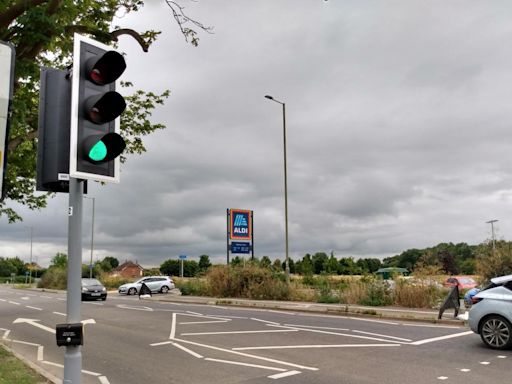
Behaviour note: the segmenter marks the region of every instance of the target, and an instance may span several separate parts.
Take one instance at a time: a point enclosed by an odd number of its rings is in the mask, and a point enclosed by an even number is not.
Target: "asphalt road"
[[[478,336],[471,333],[468,328],[413,322],[344,317],[318,314],[152,301],[112,294],[103,302],[83,302],[82,317],[85,322],[85,342],[83,348],[82,383],[106,384],[177,383],[267,383],[276,380],[282,383],[391,384],[401,383],[502,384],[510,382],[511,351],[499,352],[484,348]],[[59,378],[63,377],[64,348],[57,348],[53,331],[57,323],[66,323],[66,294],[18,290],[0,285],[0,338],[3,343],[33,363]]]

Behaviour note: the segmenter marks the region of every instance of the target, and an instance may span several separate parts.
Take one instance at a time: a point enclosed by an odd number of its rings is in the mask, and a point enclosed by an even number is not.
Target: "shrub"
[[[209,296],[209,289],[207,281],[205,279],[197,278],[190,279],[174,278],[175,284],[177,288],[179,288],[182,295]]]
[[[53,266],[48,269],[41,278],[38,284],[38,288],[61,289],[67,289],[67,269],[64,267],[59,267]]]

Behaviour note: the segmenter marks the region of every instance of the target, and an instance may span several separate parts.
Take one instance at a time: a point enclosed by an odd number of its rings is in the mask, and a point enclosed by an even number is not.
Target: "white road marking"
[[[42,362],[43,358],[44,347],[40,345],[39,347],[38,345],[37,356],[37,360]]]
[[[460,371],[466,373],[471,371],[471,369],[463,368],[464,369],[460,369]]]
[[[221,323],[225,323],[231,321],[228,319],[224,320],[219,320],[205,321],[187,322],[183,322],[179,323],[179,325],[183,325],[200,324],[204,324]]]
[[[353,317],[347,317],[348,319],[360,321],[371,322],[379,323],[384,324],[395,325],[399,325],[399,323],[395,322],[379,320],[368,319]]]
[[[256,318],[250,318],[251,320],[264,323],[268,324],[279,325],[280,325],[280,323],[264,320]]]
[[[432,338],[421,340],[415,342],[409,343],[412,345],[421,345],[429,343],[448,339],[465,336],[473,334],[473,332],[471,331],[465,331],[467,332],[462,332],[460,333],[443,336]]]
[[[269,376],[268,377],[268,378],[273,379],[278,379],[291,376],[294,375],[302,373],[299,371],[291,370],[293,371],[289,371],[273,375]]]
[[[7,339],[7,338],[11,331],[9,330],[5,330],[4,334],[2,338],[3,339]]]
[[[54,334],[56,333],[55,329],[54,329],[38,323],[40,320],[34,319],[19,318],[15,320],[14,319],[13,324],[20,323],[26,323]]]
[[[42,295],[40,297],[42,298],[53,299],[54,297]]]
[[[492,363],[485,361],[479,363],[482,365],[489,365]]]
[[[314,326],[306,325],[294,324],[290,324],[286,323],[288,324],[284,324],[285,326],[296,327],[305,328],[316,329],[331,330],[344,331],[348,331],[351,329],[345,328],[327,327]]]
[[[449,378],[445,376],[441,376],[436,378],[439,380],[446,380]]]
[[[372,337],[355,335],[351,334],[342,333],[325,331],[323,330],[306,328],[298,327],[291,327],[279,326],[279,327],[295,329],[310,332],[326,334],[344,336],[354,338],[364,339],[368,340],[379,341],[389,343],[401,343],[403,342],[391,340]],[[270,325],[268,326],[272,326],[274,325]]]
[[[263,350],[300,349],[310,349],[333,348],[348,348],[371,347],[400,347],[400,344],[336,344],[332,345],[329,344],[325,345],[294,345],[272,346],[245,347],[233,348],[233,350]]]
[[[67,316],[67,314],[65,313],[57,312],[53,312],[53,314],[54,314],[62,316]]]
[[[0,301],[5,302],[8,300],[2,299],[0,299]]]
[[[264,330],[242,331],[229,331],[213,332],[209,332],[187,333],[182,333],[181,336],[186,336],[207,335],[211,335],[232,334],[245,334],[266,333],[291,332],[296,332],[299,330],[297,329],[284,329],[282,330]]]
[[[25,297],[21,297],[22,300],[29,300],[29,297],[23,296]]]
[[[203,358],[203,356],[181,345],[177,343],[172,342],[172,346],[173,345],[187,353],[188,353],[193,356],[197,358]]]
[[[106,376],[101,376],[98,378],[101,384],[110,384],[110,383],[107,378]]]
[[[503,355],[502,355],[498,355],[497,358],[502,359],[504,359],[508,357]]]
[[[319,369],[315,367],[304,366],[297,364],[287,362],[270,358],[239,352],[227,349],[190,341],[181,339],[174,339],[182,343],[194,345],[215,350],[224,352],[255,359],[266,361],[283,365],[290,366],[301,369],[316,371]]]
[[[151,343],[150,346],[158,346],[172,344],[174,343],[171,341],[164,341],[166,342]]]
[[[144,306],[132,306],[123,304],[120,304],[116,305],[118,308],[135,310],[144,311],[154,311],[152,308]]]
[[[32,309],[41,311],[44,309],[40,308],[26,305],[28,306],[25,307]]]
[[[18,305],[22,305],[20,303],[12,301],[9,301],[10,304]]]
[[[176,326],[176,318],[177,314],[175,313],[173,313],[172,319],[171,330],[170,334],[169,339],[172,339],[171,340],[175,338]]]
[[[205,360],[210,361],[228,364],[235,365],[237,365],[249,367],[258,368],[275,371],[282,372],[288,371],[286,369],[273,367],[266,366],[254,364],[245,363],[227,360],[216,359],[212,358],[205,358]]]
[[[353,330],[354,333],[358,333],[363,334],[377,336],[383,337],[391,339],[395,339],[397,340],[409,342],[413,340],[410,339],[402,338],[386,335],[374,333],[367,332],[355,330]]]
[[[39,347],[40,344],[32,343],[23,341],[15,340],[14,339],[10,341],[13,343],[14,343],[26,345],[32,346]]]
[[[205,316],[202,314],[197,312],[187,311],[185,312],[187,313],[200,316]]]
[[[456,326],[444,325],[424,324],[417,324],[403,323],[402,326],[416,327],[429,328],[435,328],[454,329],[463,329],[466,327]]]

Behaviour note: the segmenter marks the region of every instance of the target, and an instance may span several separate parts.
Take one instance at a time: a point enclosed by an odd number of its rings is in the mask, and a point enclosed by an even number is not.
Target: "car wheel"
[[[504,318],[500,316],[494,315],[495,316],[490,316],[484,319],[481,326],[480,331],[481,338],[485,345],[493,349],[506,349],[512,346],[512,326],[509,321]]]
[[[165,294],[169,291],[169,287],[165,286],[162,286],[160,292],[161,290],[161,293]]]
[[[137,293],[137,289],[135,288],[130,288],[127,293],[129,295],[136,295]]]

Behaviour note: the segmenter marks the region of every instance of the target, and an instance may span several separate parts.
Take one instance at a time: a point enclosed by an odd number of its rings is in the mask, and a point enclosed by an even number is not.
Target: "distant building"
[[[142,277],[145,269],[136,262],[126,261],[111,271],[111,276],[115,277],[134,278]]]

